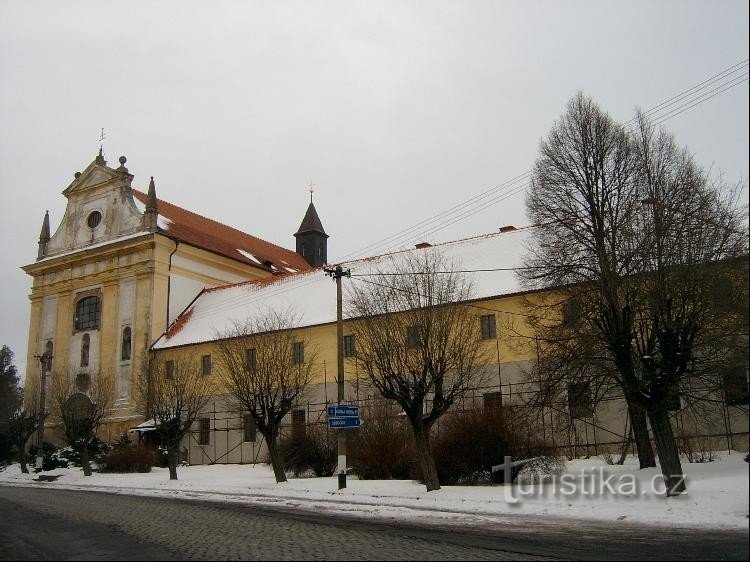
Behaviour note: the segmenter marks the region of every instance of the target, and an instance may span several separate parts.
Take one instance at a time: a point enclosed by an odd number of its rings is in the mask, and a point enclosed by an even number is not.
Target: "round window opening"
[[[102,216],[99,211],[94,211],[88,215],[87,222],[88,227],[92,229],[96,228],[100,224]]]

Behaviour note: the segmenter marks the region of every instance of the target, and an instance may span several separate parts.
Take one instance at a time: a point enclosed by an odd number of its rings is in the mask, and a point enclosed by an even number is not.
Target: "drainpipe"
[[[168,275],[167,298],[166,321],[165,327],[169,327],[170,323],[169,319],[170,317],[170,310],[171,288],[171,271],[172,257],[176,252],[179,245],[179,240],[173,239],[175,246],[174,250],[170,253],[169,257],[168,266]]]

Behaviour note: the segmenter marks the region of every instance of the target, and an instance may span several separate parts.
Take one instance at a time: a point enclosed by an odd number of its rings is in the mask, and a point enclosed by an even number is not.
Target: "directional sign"
[[[361,426],[361,419],[358,417],[330,417],[328,420],[328,427],[331,429],[338,429],[357,428]]]
[[[327,406],[327,413],[329,417],[348,418],[352,417],[355,418],[359,417],[359,410],[358,406],[340,405],[335,406]]]

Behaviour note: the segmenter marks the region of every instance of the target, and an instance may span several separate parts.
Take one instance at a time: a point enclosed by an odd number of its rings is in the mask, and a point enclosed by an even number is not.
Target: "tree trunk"
[[[424,483],[428,492],[440,489],[439,480],[436,467],[429,440],[429,429],[419,424],[411,424],[414,434],[422,472]]]
[[[661,409],[649,413],[649,418],[654,436],[662,474],[665,482],[667,496],[679,495],[686,490],[679,454],[673,433],[668,411]]]
[[[178,445],[167,445],[168,466],[169,470],[170,480],[177,480],[178,449]]]
[[[22,473],[28,474],[29,472],[26,460],[26,454],[25,447],[20,447],[18,454],[19,458],[19,462]]]
[[[277,446],[277,435],[267,435],[265,436],[269,452],[269,456],[275,477],[277,483],[286,482],[287,480],[285,473],[284,464],[283,460]]]
[[[656,467],[656,461],[653,448],[650,439],[647,422],[647,416],[645,410],[639,406],[628,401],[628,408],[634,437],[638,454],[640,469],[652,467]]]
[[[92,476],[92,471],[89,459],[88,446],[88,442],[83,442],[79,447],[79,453],[83,470],[84,476]]]

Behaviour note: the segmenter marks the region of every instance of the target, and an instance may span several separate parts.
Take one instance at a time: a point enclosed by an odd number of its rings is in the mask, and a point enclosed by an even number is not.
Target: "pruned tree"
[[[313,366],[318,353],[303,330],[295,330],[300,324],[301,318],[291,310],[283,311],[268,310],[256,316],[235,324],[217,336],[217,347],[221,361],[220,371],[224,387],[228,391],[230,406],[238,412],[245,412],[251,415],[258,430],[266,441],[269,459],[277,482],[286,482],[284,460],[279,450],[279,437],[282,421],[303,396],[313,377]]]
[[[653,463],[645,417],[650,421],[661,466],[670,493],[678,494],[685,488],[668,414],[669,400],[677,385],[697,372],[697,365],[713,345],[742,329],[735,321],[710,322],[711,297],[719,278],[724,277],[733,287],[746,289],[747,230],[742,211],[720,185],[712,185],[687,152],[678,148],[670,134],[655,131],[641,115],[634,134],[617,124],[592,101],[579,93],[569,102],[567,110],[542,142],[526,203],[529,220],[540,225],[530,243],[523,276],[533,288],[558,288],[552,297],[528,299],[531,321],[540,348],[540,373],[544,391],[580,379],[605,392],[617,388],[626,400],[642,467]]]
[[[303,396],[313,377],[313,367],[317,354],[305,332],[296,329],[300,324],[300,317],[290,310],[282,312],[269,310],[243,322],[238,322],[218,336],[216,344],[221,360],[220,371],[224,387],[229,394],[230,406],[238,412],[247,412],[252,418],[266,442],[273,471],[277,482],[286,482],[284,461],[277,445],[283,419]]]
[[[204,375],[198,365],[184,357],[164,358],[157,356],[145,362],[146,366],[138,384],[137,403],[147,419],[153,419],[154,430],[167,450],[169,475],[170,480],[178,480],[177,467],[179,459],[179,447],[182,440],[190,431],[211,397],[213,388],[211,378]]]
[[[74,378],[58,373],[52,375],[52,393],[54,414],[62,423],[66,438],[69,444],[79,453],[83,470],[85,476],[91,476],[92,472],[89,456],[89,445],[96,436],[97,432],[107,413],[111,408],[114,401],[114,378],[109,372],[101,372],[93,376],[79,375]]]
[[[26,445],[28,441],[38,429],[39,425],[39,403],[35,398],[30,398],[24,403],[20,404],[7,420],[7,433],[8,441],[15,450],[22,473],[29,473],[27,462]],[[23,392],[30,397],[36,397],[38,394],[38,379],[27,380]]]
[[[348,315],[353,320],[358,362],[362,366],[374,388],[385,398],[396,401],[404,411],[414,435],[425,485],[428,491],[440,489],[440,485],[430,443],[430,431],[439,418],[470,388],[479,385],[484,374],[481,366],[486,362],[480,341],[478,316],[464,303],[472,298],[472,286],[468,278],[433,247],[395,256],[369,279],[357,276],[349,286]]]

